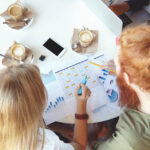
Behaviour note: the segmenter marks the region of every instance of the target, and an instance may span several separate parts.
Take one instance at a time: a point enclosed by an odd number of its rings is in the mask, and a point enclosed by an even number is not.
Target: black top
[[[129,1],[125,1],[129,4],[130,8],[130,10],[136,11],[137,10],[138,10],[147,5],[150,3],[150,0],[127,0]]]

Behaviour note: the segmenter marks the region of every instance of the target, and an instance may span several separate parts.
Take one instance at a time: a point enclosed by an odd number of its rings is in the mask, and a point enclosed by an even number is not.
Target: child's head
[[[42,121],[42,115],[46,102],[47,96],[45,88],[41,80],[40,73],[37,67],[33,65],[19,65],[17,66],[11,67],[4,69],[0,71],[0,149],[7,150],[5,149],[17,150],[22,149],[22,150],[26,149],[30,150],[36,148],[38,137],[38,132],[40,124]]]

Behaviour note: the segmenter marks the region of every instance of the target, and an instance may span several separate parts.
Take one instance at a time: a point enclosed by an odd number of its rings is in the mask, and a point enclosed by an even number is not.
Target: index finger
[[[81,84],[80,84],[76,87],[75,92],[76,96],[78,92],[78,91],[80,88]]]
[[[86,93],[86,89],[85,85],[81,84],[82,90],[82,95],[85,95]]]

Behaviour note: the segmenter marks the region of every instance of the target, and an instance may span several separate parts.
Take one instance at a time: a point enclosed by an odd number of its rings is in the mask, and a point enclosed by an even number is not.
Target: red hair
[[[124,78],[122,73],[117,77],[117,81],[120,91],[120,99],[119,103],[121,107],[126,106],[127,108],[131,108],[135,109],[138,108],[139,104],[140,106],[140,102],[139,99],[136,93],[126,82]]]
[[[142,90],[149,92],[150,92],[150,27],[148,26],[141,26],[139,27],[131,28],[127,29],[121,34],[118,45],[120,46],[119,56],[118,59],[119,60],[121,75],[124,71],[125,72],[128,74],[130,82],[135,84],[139,86]],[[139,104],[137,97],[137,95],[135,96],[132,95],[131,101],[130,102],[128,98],[126,101],[128,102],[122,102],[122,105],[128,105],[133,108],[133,107],[137,107]],[[136,94],[133,90],[134,94]],[[127,95],[129,94],[127,93],[126,93]]]

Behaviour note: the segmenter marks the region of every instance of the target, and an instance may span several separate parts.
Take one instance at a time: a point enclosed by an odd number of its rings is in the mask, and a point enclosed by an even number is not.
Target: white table
[[[39,0],[22,0],[23,4],[29,7],[33,12],[35,16],[34,17],[33,23],[29,28],[22,30],[18,31],[10,29],[4,25],[0,21],[0,52],[4,54],[13,41],[16,41],[25,45],[33,50],[35,59],[34,58],[34,63],[38,65],[42,73],[47,73],[53,68],[61,61],[65,62],[71,58],[77,58],[81,56],[71,50],[71,40],[74,28],[81,28],[84,26],[90,29],[94,29],[99,30],[99,49],[98,53],[104,53],[107,59],[113,59],[116,49],[116,37],[111,30],[98,19],[84,4],[81,0],[43,0],[45,1]],[[67,53],[60,59],[59,59],[42,46],[43,43],[50,37],[56,41],[66,49],[67,49]],[[10,0],[8,1],[4,0],[0,0],[0,12],[1,14],[9,5],[16,1],[14,0]],[[41,54],[46,56],[45,62],[40,62],[38,59]],[[118,114],[110,117],[112,118],[118,115],[120,113],[116,113]],[[0,65],[0,68],[2,68],[2,65]],[[106,118],[109,119],[111,118]]]

